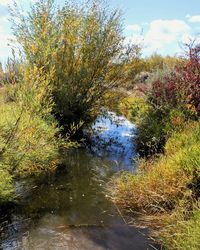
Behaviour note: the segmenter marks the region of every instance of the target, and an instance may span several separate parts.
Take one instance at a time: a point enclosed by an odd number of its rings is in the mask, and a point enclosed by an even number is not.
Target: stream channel
[[[60,171],[51,178],[45,178],[40,184],[36,183],[16,184],[16,188],[20,198],[19,204],[5,213],[0,215],[0,249],[7,250],[19,249],[30,250],[140,250],[155,249],[147,236],[149,230],[132,227],[125,224],[117,209],[109,200],[104,189],[107,181],[115,173],[122,170],[135,171],[135,166],[134,159],[137,156],[134,144],[134,138],[136,134],[136,127],[123,117],[119,116],[112,112],[108,112],[100,116],[90,130],[84,132],[91,141],[78,149],[68,150],[64,155],[64,167]]]

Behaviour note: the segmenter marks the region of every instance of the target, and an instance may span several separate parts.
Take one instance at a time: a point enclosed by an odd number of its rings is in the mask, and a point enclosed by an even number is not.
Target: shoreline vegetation
[[[64,148],[78,147],[78,143],[75,139],[81,134],[82,129],[90,125],[96,119],[102,107],[106,107],[125,116],[138,127],[138,135],[135,142],[140,154],[137,173],[133,174],[129,172],[119,173],[113,177],[109,184],[108,190],[113,201],[123,214],[133,217],[137,215],[138,221],[154,229],[153,237],[157,240],[167,249],[187,250],[192,249],[196,250],[200,248],[200,120],[200,45],[193,43],[187,46],[188,53],[180,57],[163,57],[156,53],[146,58],[142,58],[142,48],[137,45],[126,45],[120,11],[116,10],[109,11],[97,1],[89,1],[87,5],[81,6],[71,1],[62,8],[56,8],[53,0],[42,0],[34,4],[28,15],[21,14],[16,4],[11,12],[13,19],[13,28],[16,39],[21,49],[21,56],[17,60],[13,50],[13,57],[8,60],[4,70],[0,68],[0,208],[16,200],[14,184],[16,180],[54,173],[60,163],[60,151]]]
[[[9,58],[4,70],[0,66],[0,110],[1,114],[0,127],[0,199],[1,203],[14,200],[14,180],[18,178],[25,178],[53,172],[59,166],[60,150],[76,146],[78,143],[73,139],[81,134],[81,130],[95,120],[106,100],[105,94],[113,88],[123,84],[128,76],[123,74],[125,65],[132,58],[131,53],[136,49],[124,45],[122,32],[120,12],[118,10],[106,11],[106,7],[95,1],[91,1],[83,5],[70,1],[62,7],[58,7],[53,0],[41,1],[34,4],[29,13],[24,13],[15,3],[11,10],[12,22],[12,28],[17,42],[21,47],[20,56],[16,57],[13,49],[13,57]]]
[[[200,102],[200,84],[199,79],[200,69],[199,52],[198,47],[191,48],[189,58],[182,65],[178,64],[171,73],[167,71],[162,70],[162,76],[157,75],[155,79],[146,83],[147,86],[137,86],[142,89],[142,95],[138,95],[129,97],[119,104],[119,111],[126,116],[137,125],[138,129],[137,145],[141,156],[138,162],[138,169],[136,174],[129,173],[125,172],[114,177],[109,184],[109,190],[111,194],[112,201],[122,210],[125,216],[133,217],[137,216],[139,225],[146,225],[153,229],[153,236],[167,249],[199,249],[200,243],[200,206],[199,202],[200,190],[200,124],[199,120]]]

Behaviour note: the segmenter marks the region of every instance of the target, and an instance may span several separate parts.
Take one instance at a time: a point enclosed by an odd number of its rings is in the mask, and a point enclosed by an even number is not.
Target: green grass
[[[4,103],[3,102],[4,96],[4,88],[2,87],[0,87],[0,104]]]
[[[153,160],[142,160],[137,174],[124,173],[117,177],[115,177],[111,183],[111,191],[114,202],[119,206],[129,212],[138,212],[146,216],[157,216],[159,221],[163,225],[163,229],[159,233],[159,238],[162,239],[165,245],[169,249],[192,249],[197,250],[199,245],[200,221],[200,211],[197,207],[192,214],[192,207],[199,194],[200,172],[200,122],[189,122],[184,124],[184,129],[175,132],[168,140],[165,147],[165,154]],[[190,217],[186,216],[190,210]],[[178,216],[180,213],[181,209],[182,217]]]
[[[187,221],[185,218],[185,214],[184,214],[180,212],[176,216],[176,217],[173,216],[169,221],[165,228],[161,231],[160,236],[163,241],[165,248],[171,250],[171,249],[178,250],[198,250],[200,247],[200,210],[199,208],[195,208]]]

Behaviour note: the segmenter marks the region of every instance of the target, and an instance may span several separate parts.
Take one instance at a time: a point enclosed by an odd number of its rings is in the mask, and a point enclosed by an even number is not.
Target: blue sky
[[[200,0],[170,0],[166,1],[162,0],[109,0],[105,1],[113,8],[120,8],[123,12],[124,28],[125,28],[124,32],[127,42],[139,43],[143,45],[143,55],[149,55],[154,52],[164,55],[173,55],[181,52],[180,44],[187,42],[191,39],[200,37]],[[9,16],[8,12],[7,5],[12,3],[12,0],[0,0],[0,61],[5,62],[6,58],[10,55],[11,51],[8,45],[9,40],[13,38],[9,23],[7,20]],[[30,2],[35,2],[38,0],[17,0],[18,3],[22,5],[25,10],[27,10]],[[56,0],[56,4],[63,4],[65,0]]]

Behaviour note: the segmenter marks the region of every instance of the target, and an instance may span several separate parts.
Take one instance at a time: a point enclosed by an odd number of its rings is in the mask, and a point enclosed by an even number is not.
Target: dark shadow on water
[[[76,149],[65,152],[63,164],[66,167],[50,178],[41,182],[17,183],[16,185],[20,198],[19,204],[0,216],[0,249],[8,250],[12,249],[39,250],[45,249],[94,250],[133,250],[154,249],[150,247],[151,241],[147,239],[148,232],[146,229],[141,232],[136,228],[127,226],[123,221],[113,204],[109,200],[104,189],[106,183],[115,172],[124,168],[129,170],[132,165],[131,157],[135,154],[134,147],[131,147],[133,140],[131,134],[134,130],[132,125],[123,118],[119,118],[116,125],[116,121],[112,121],[113,124],[104,117],[100,119],[94,127],[94,134],[90,136],[92,141],[97,143],[98,147],[93,146],[92,150],[85,148]],[[105,142],[110,137],[120,140],[121,146],[112,144],[102,150],[102,143],[109,145]],[[104,126],[103,130],[97,132],[100,126]],[[116,120],[117,117],[112,114]],[[124,146],[125,149],[120,148]]]

